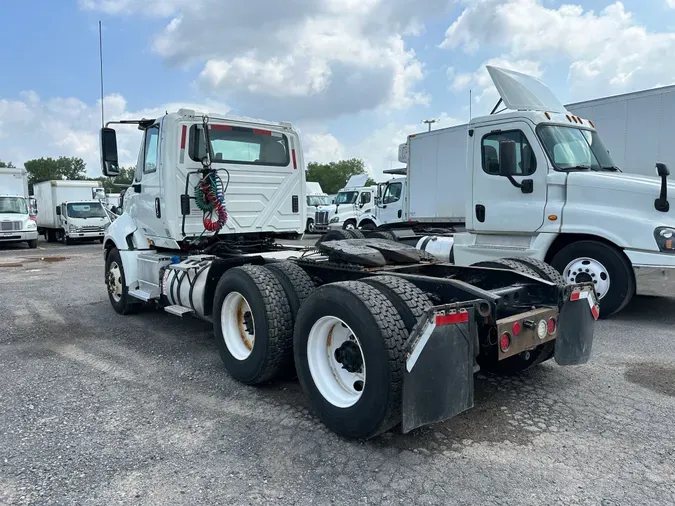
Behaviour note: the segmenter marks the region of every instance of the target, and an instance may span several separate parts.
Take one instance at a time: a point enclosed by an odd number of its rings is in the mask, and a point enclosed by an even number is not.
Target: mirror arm
[[[520,189],[523,194],[528,194],[533,192],[533,181],[530,179],[525,179],[520,183],[514,179],[513,175],[508,175],[504,177],[506,177],[513,186]]]

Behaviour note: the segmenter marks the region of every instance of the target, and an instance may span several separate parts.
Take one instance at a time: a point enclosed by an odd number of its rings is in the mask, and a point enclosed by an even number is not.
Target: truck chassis
[[[241,254],[227,252],[210,255],[155,251],[134,252],[138,263],[138,286],[126,287],[123,264],[133,260],[125,250],[124,259],[112,243],[106,244],[106,282],[112,306],[121,314],[135,312],[141,302],[152,303],[175,315],[193,314],[213,323],[219,352],[229,375],[246,384],[258,384],[296,373],[314,411],[327,427],[346,438],[368,439],[400,425],[403,432],[455,416],[473,406],[474,374],[480,370],[509,374],[521,372],[552,358],[560,365],[585,364],[589,358],[598,308],[592,283],[562,286],[546,278],[546,269],[514,268],[460,267],[437,260],[412,246],[379,239],[355,239],[320,243],[316,248]]]

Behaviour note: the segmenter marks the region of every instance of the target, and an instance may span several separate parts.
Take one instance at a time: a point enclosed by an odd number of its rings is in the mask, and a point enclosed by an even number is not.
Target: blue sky
[[[281,6],[263,1],[235,2],[227,0],[164,0],[156,5],[139,0],[77,0],[58,2],[39,0],[31,3],[2,1],[0,15],[4,22],[0,37],[0,69],[0,159],[20,164],[28,159],[43,156],[82,156],[92,175],[98,174],[97,131],[99,124],[98,19],[103,21],[106,108],[109,117],[159,114],[184,104],[206,110],[293,121],[301,130],[307,160],[325,161],[352,156],[364,158],[375,175],[396,164],[396,147],[408,133],[422,129],[421,119],[441,118],[438,128],[468,121],[470,89],[474,116],[488,111],[497,99],[483,68],[486,61],[537,75],[567,102],[675,83],[675,0],[609,2],[597,0],[563,3],[551,0],[419,0],[415,3],[402,0],[290,0]],[[130,132],[119,139],[128,164],[135,160],[136,132]]]

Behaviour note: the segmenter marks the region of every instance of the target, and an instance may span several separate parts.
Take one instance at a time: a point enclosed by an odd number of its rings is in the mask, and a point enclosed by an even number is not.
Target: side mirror
[[[116,132],[113,128],[101,128],[100,138],[101,162],[102,171],[105,176],[112,177],[118,176],[120,173],[118,161],[118,156],[116,136]]]
[[[509,140],[503,140],[499,142],[499,176],[509,177],[512,176],[516,173],[516,145],[515,141]]]
[[[374,202],[376,206],[379,206],[381,200],[379,196],[375,196],[374,198]]]
[[[61,214],[61,208],[60,206],[56,206],[55,211],[57,216],[60,216]]]
[[[331,204],[335,204],[335,199],[332,199],[331,202]]]
[[[663,163],[657,163],[656,166],[656,171],[658,176],[661,177],[666,177],[670,175],[669,170],[665,164]]]

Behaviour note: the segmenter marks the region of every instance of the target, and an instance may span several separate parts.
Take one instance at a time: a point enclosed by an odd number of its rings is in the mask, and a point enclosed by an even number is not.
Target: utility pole
[[[429,119],[425,120],[422,120],[422,124],[423,123],[428,125],[428,131],[431,131],[431,125],[435,123],[437,123],[440,121],[437,119]]]

